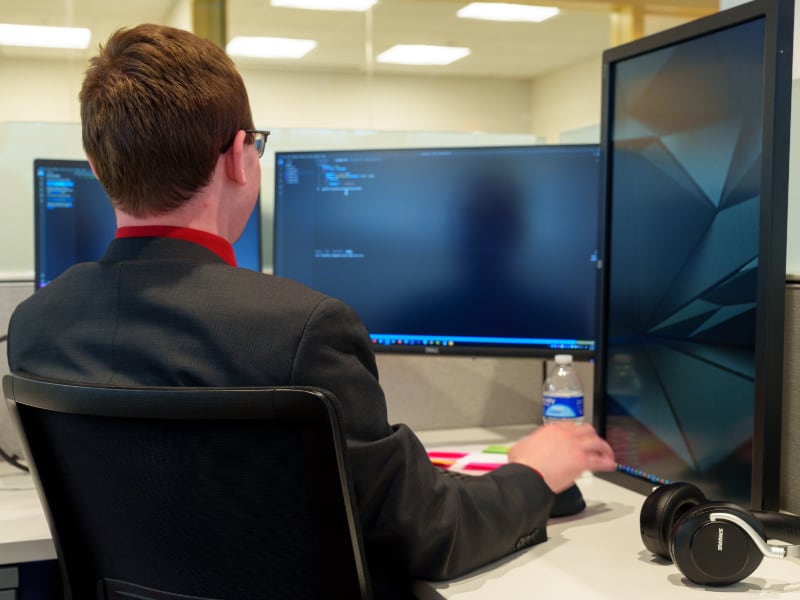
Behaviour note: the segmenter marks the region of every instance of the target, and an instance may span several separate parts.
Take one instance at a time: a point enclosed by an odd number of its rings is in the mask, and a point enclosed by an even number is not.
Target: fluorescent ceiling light
[[[86,28],[35,26],[8,24],[0,24],[0,45],[73,49],[88,49],[92,33]]]
[[[560,10],[555,7],[537,6],[506,3],[474,2],[458,10],[457,16],[463,18],[502,21],[539,22],[543,21],[559,14]]]
[[[316,47],[317,43],[313,40],[267,37],[249,37],[237,36],[230,40],[226,48],[228,54],[232,56],[274,59],[299,59]]]
[[[352,11],[365,12],[375,4],[378,0],[272,0],[270,4],[274,7],[281,7],[314,10],[343,11]]]
[[[375,57],[378,62],[385,63],[416,65],[448,65],[469,55],[470,48],[423,45],[410,45],[400,44],[392,47]]]

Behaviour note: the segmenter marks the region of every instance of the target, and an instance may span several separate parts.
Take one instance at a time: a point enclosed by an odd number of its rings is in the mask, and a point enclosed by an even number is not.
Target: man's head
[[[227,150],[238,131],[254,127],[244,82],[230,59],[216,44],[185,31],[160,25],[145,24],[115,32],[91,61],[80,94],[81,113],[84,150],[117,209],[136,217],[159,215],[174,210],[208,184],[222,151]]]

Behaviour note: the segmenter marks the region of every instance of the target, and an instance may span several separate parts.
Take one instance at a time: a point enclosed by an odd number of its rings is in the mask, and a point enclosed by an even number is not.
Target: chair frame
[[[332,443],[335,449],[339,485],[342,496],[356,571],[357,584],[362,598],[371,598],[371,590],[346,447],[341,411],[337,399],[329,392],[320,388],[299,386],[206,388],[196,387],[139,387],[76,383],[50,380],[22,374],[10,374],[3,377],[3,389],[11,417],[18,432],[40,499],[43,504],[60,565],[66,597],[79,597],[71,587],[69,568],[71,557],[64,554],[64,547],[59,535],[60,528],[54,517],[50,500],[58,500],[61,490],[41,478],[36,452],[29,442],[26,431],[26,413],[33,410],[52,411],[74,415],[131,419],[184,420],[269,419],[309,420],[330,425],[322,428],[331,438],[324,443]],[[157,592],[151,598],[189,598],[193,596],[167,594],[160,596]]]

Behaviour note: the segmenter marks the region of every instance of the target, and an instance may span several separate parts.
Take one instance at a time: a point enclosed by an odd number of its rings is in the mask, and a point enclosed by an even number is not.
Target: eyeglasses
[[[263,155],[265,150],[267,140],[271,132],[266,130],[244,129],[246,134],[245,143],[254,144],[260,159]],[[225,154],[231,146],[235,138],[235,134],[227,144],[221,149],[220,154]]]
[[[244,129],[244,130],[247,135],[246,142],[254,144],[260,158],[263,156],[268,138],[271,132],[267,130]]]

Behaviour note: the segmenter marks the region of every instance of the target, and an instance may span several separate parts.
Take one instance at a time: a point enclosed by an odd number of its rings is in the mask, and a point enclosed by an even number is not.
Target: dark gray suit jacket
[[[368,333],[356,314],[341,302],[286,279],[230,267],[204,247],[185,241],[160,238],[115,239],[100,262],[78,264],[20,305],[13,314],[9,330],[9,364],[12,371],[73,381],[148,385],[227,386],[307,385],[329,389],[338,397],[343,409],[357,499],[371,569],[400,569],[403,577],[436,579],[453,578],[521,548],[546,540],[546,523],[554,497],[541,478],[526,466],[508,465],[486,475],[465,480],[445,476],[431,464],[421,443],[406,425],[390,425]]]

